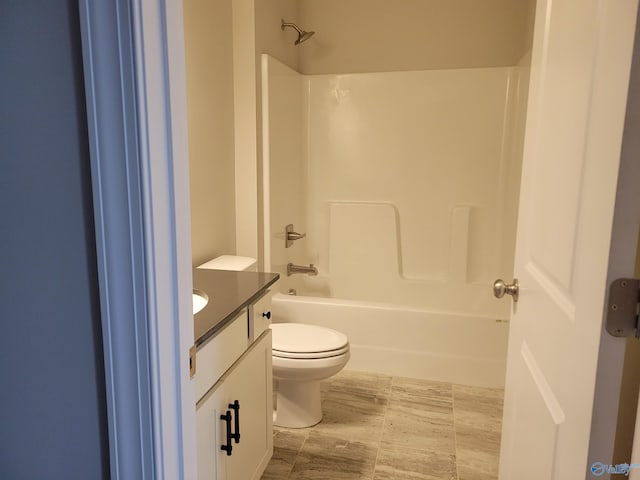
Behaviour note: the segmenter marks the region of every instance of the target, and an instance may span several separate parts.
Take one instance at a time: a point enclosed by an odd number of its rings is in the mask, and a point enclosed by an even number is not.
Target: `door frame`
[[[90,151],[105,367],[111,478],[190,479],[196,477],[195,440],[195,394],[189,371],[188,351],[193,342],[193,333],[190,222],[182,2],[170,0],[117,0],[112,3],[81,0],[80,15]]]
[[[640,77],[640,8],[637,7],[636,17],[627,20],[635,22],[635,32],[628,91],[619,93],[626,93],[626,107],[613,221],[606,285],[610,285],[616,278],[634,278],[640,221],[640,194],[637,187],[640,182],[640,169],[638,165],[637,158],[640,153],[640,142],[638,142],[639,125],[637,119],[640,114],[640,92],[638,81]],[[622,400],[629,402],[634,400],[621,396],[621,387],[624,380],[620,366],[625,362],[626,338],[613,337],[606,331],[605,324],[607,304],[605,302],[599,349],[598,367],[595,390],[594,412],[592,422],[589,455],[589,462],[599,461],[612,463],[618,423],[626,419],[620,418],[619,407]],[[620,34],[621,25],[617,24],[616,28]],[[601,70],[606,71],[609,67],[605,65]],[[590,473],[590,462],[586,473]],[[634,476],[638,476],[638,471],[634,470]]]

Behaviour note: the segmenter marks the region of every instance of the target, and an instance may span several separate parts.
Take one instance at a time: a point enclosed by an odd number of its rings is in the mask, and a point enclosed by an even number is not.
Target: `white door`
[[[520,297],[514,308],[510,331],[500,470],[501,480],[584,479],[586,474],[596,371],[602,323],[611,232],[637,6],[637,0],[539,0],[536,12],[516,254],[515,275],[520,284]]]

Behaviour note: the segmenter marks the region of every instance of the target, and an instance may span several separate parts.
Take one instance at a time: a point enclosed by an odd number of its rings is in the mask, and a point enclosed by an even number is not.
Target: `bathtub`
[[[349,370],[373,372],[390,375],[489,387],[503,387],[506,368],[508,321],[492,318],[430,311],[411,307],[318,297],[287,295],[278,293],[273,296],[272,313],[274,322],[296,322],[323,326],[343,332],[349,337],[352,357],[345,368]]]

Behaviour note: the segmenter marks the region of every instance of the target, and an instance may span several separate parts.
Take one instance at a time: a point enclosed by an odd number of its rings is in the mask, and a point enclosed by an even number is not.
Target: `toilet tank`
[[[196,268],[203,269],[227,270],[236,271],[257,271],[257,264],[256,259],[249,257],[229,255],[222,255],[206,262]]]

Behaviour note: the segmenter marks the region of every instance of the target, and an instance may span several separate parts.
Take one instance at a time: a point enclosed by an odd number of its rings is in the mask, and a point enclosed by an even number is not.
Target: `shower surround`
[[[523,75],[519,67],[393,72],[338,75],[302,75],[263,54],[263,121],[264,259],[266,269],[282,273],[281,291],[296,290],[298,297],[275,296],[274,314],[279,320],[321,324],[346,332],[352,344],[352,359],[347,368],[478,385],[501,386],[504,375],[509,312],[507,303],[493,299],[491,285],[495,277],[511,277],[516,222],[522,123],[524,118]],[[286,264],[316,264],[319,276],[286,275]],[[308,237],[285,249],[285,226],[291,223]]]

